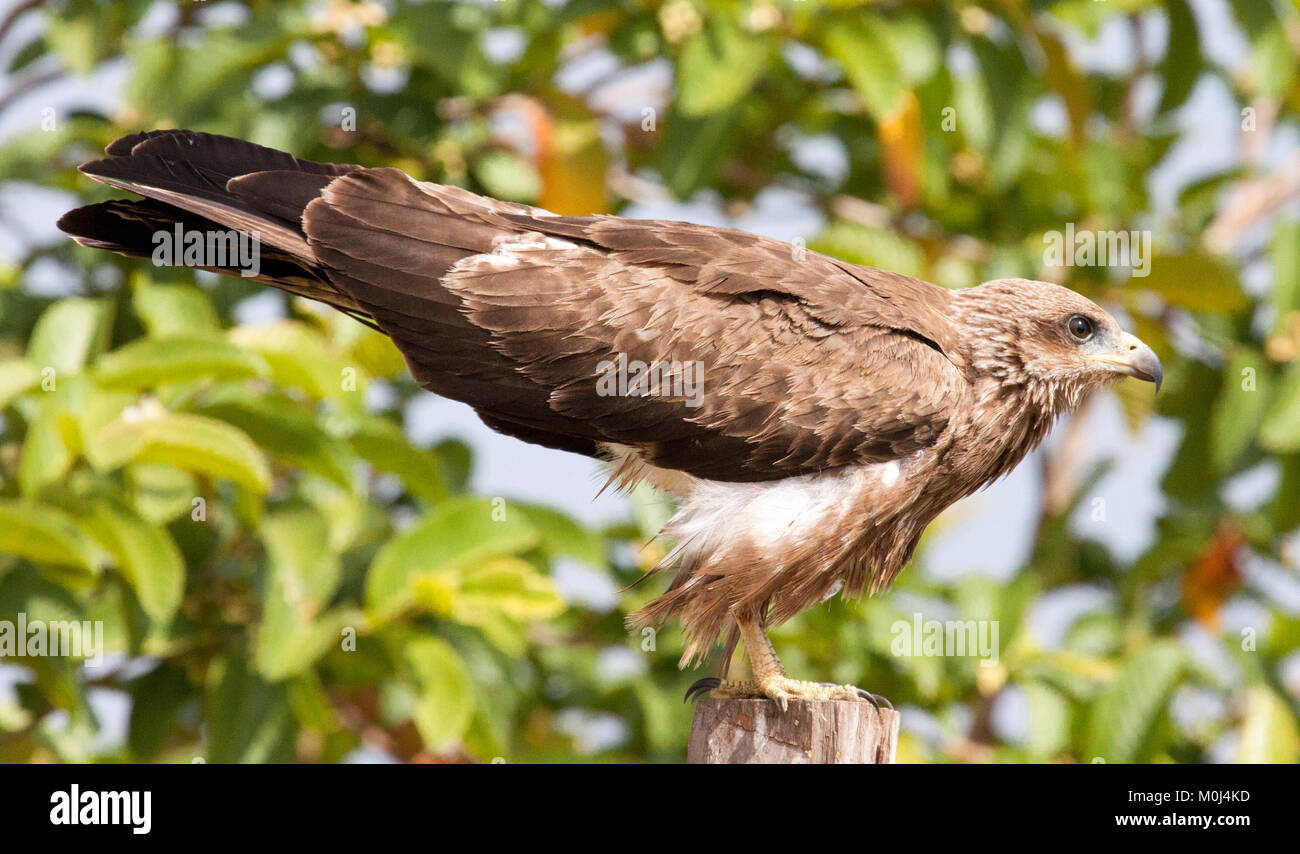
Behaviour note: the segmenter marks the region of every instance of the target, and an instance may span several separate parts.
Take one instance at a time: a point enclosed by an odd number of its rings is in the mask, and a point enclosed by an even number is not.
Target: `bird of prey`
[[[145,198],[93,204],[64,214],[58,225],[82,245],[151,258],[158,234],[179,229],[255,232],[262,248],[256,280],[337,308],[389,335],[424,388],[471,405],[489,427],[525,441],[603,459],[621,485],[645,480],[679,499],[679,508],[664,529],[675,545],[660,568],[677,568],[668,590],[630,619],[639,628],[679,618],[688,638],[681,664],[697,663],[720,640],[727,658],[742,639],[753,671],[751,680],[703,679],[690,693],[774,699],[879,700],[856,687],[789,678],[765,632],[838,591],[849,597],[886,590],[908,562],[926,525],[947,507],[1011,470],[1088,391],[1128,375],[1160,385],[1162,369],[1156,354],[1093,302],[1067,289],[1044,282],[1008,278],[954,291],[891,272],[850,264],[767,237],[681,222],[562,215],[412,178],[396,169],[312,162],[237,139],[189,131],[161,130],[126,136],[107,147],[108,157],[80,167],[91,178]],[[663,366],[659,382],[605,382],[612,366]],[[209,258],[194,265],[237,276],[235,262]],[[689,394],[681,373],[702,365],[702,384]]]

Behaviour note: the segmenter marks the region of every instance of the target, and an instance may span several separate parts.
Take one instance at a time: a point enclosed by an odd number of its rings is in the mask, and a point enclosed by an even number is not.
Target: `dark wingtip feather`
[[[156,129],[122,136],[108,145],[104,152],[111,156],[129,156],[135,147],[140,143],[160,136],[186,133],[186,131],[175,129]]]
[[[80,245],[140,257],[148,257],[150,244],[149,240],[150,232],[143,224],[125,219],[122,215],[122,201],[112,201],[77,208],[67,212],[58,219],[56,226]]]
[[[112,168],[113,158],[102,159],[84,162],[77,167],[79,172],[88,176],[94,177],[113,176]]]

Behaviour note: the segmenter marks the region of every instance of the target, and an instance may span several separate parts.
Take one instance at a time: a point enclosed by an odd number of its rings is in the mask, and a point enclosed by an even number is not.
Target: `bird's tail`
[[[181,247],[172,247],[169,262],[229,275],[240,275],[335,307],[366,321],[366,313],[353,298],[333,286],[317,265],[302,226],[303,210],[335,178],[360,169],[356,165],[319,163],[234,138],[183,130],[156,130],[122,137],[106,148],[107,158],[86,163],[79,169],[97,181],[147,197],[139,201],[115,200],[78,208],[61,217],[57,226],[80,244],[132,257],[157,259],[161,242],[194,233],[206,235],[224,231],[255,238],[258,256],[253,275],[240,258],[225,252],[186,256]]]

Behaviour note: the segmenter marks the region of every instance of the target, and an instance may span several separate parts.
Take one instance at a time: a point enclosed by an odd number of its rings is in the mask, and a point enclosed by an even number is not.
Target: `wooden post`
[[[705,699],[696,704],[688,750],[688,764],[892,764],[895,760],[900,717],[897,711],[886,708],[877,709],[867,702],[793,700],[784,714],[771,699]]]

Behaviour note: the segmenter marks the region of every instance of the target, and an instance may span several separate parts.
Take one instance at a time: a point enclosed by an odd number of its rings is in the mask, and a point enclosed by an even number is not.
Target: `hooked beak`
[[[1090,360],[1104,363],[1123,374],[1154,383],[1158,393],[1163,379],[1163,370],[1161,362],[1153,350],[1136,337],[1128,333],[1122,333],[1118,351],[1101,355],[1092,355],[1085,357]]]

